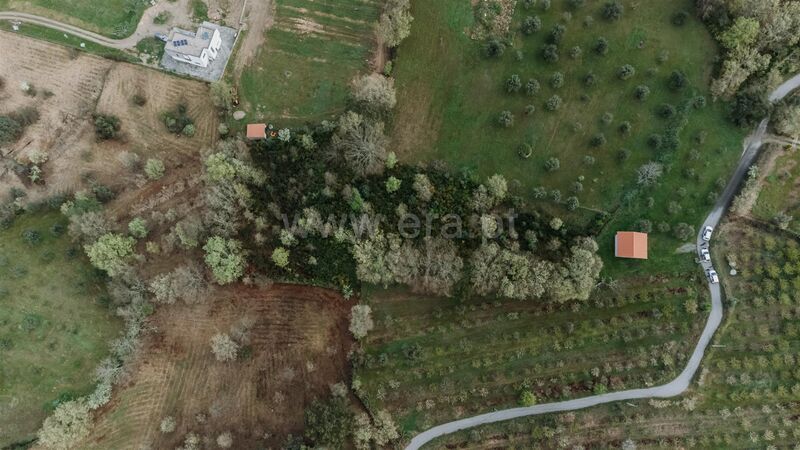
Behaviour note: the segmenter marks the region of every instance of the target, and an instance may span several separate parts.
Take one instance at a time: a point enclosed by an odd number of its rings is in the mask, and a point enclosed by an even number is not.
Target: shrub
[[[592,137],[590,141],[590,145],[593,147],[598,147],[602,146],[606,144],[607,140],[604,134],[602,133],[598,133]]]
[[[687,86],[688,80],[687,76],[684,72],[679,70],[676,70],[671,73],[669,77],[668,84],[669,88],[674,91],[678,91]]]
[[[210,84],[210,88],[211,100],[213,105],[217,108],[223,111],[229,111],[233,108],[235,96],[234,88],[227,81],[218,81]]]
[[[536,109],[535,105],[530,104],[526,105],[526,106],[524,111],[526,115],[532,115],[534,112],[535,114]]]
[[[520,78],[518,74],[513,74],[506,82],[506,91],[509,93],[515,93],[520,91],[522,87],[522,83]]]
[[[226,239],[218,236],[214,236],[209,239],[203,248],[205,252],[205,261],[211,270],[216,280],[220,284],[228,284],[237,280],[243,275],[246,262],[241,243],[233,239]]]
[[[140,94],[134,94],[131,99],[134,105],[141,107],[147,104],[147,98]]]
[[[544,60],[551,63],[556,63],[559,59],[559,50],[557,46],[552,44],[548,44],[543,47],[542,52],[542,56]]]
[[[613,123],[614,117],[613,113],[609,112],[605,112],[601,117],[601,123],[604,125],[609,125]]]
[[[616,1],[608,2],[603,6],[602,13],[603,18],[610,21],[615,21],[621,19],[624,11],[624,7],[620,1],[614,0]]]
[[[647,144],[652,148],[656,150],[661,149],[663,145],[663,140],[664,142],[663,136],[654,133],[649,136],[647,140]]]
[[[284,268],[288,266],[290,253],[286,248],[278,247],[273,250],[271,257],[272,261],[277,267]]]
[[[626,149],[622,149],[618,152],[617,157],[618,161],[623,162],[629,159],[631,155],[631,154],[630,150]]]
[[[39,110],[34,107],[23,107],[16,110],[8,116],[18,123],[24,128],[36,123],[40,118]]]
[[[673,15],[671,21],[673,25],[678,26],[683,26],[687,22],[690,17],[689,13],[685,11],[679,11]]]
[[[233,440],[231,432],[223,432],[217,437],[216,442],[218,447],[223,448],[231,448],[233,444]]]
[[[561,24],[556,24],[553,28],[547,40],[552,44],[559,45],[563,39],[563,37],[566,31],[566,27]]]
[[[506,111],[502,111],[498,117],[498,124],[506,128],[513,126],[514,122],[514,114],[507,110]]]
[[[147,159],[144,169],[145,173],[149,179],[153,180],[157,180],[163,177],[165,173],[165,167],[162,161],[154,158]]]
[[[576,10],[584,6],[586,2],[586,0],[567,0],[567,4],[570,9]]]
[[[36,230],[27,229],[22,232],[22,237],[26,244],[32,246],[37,245],[41,242],[42,238],[41,234]]]
[[[488,57],[493,58],[497,58],[503,55],[505,48],[505,44],[499,40],[495,38],[488,40],[484,47],[484,54]]]
[[[636,71],[634,67],[629,64],[625,64],[619,68],[618,73],[618,78],[621,80],[627,80],[631,78],[635,75]]]
[[[602,56],[607,55],[609,50],[609,41],[603,37],[599,37],[595,43],[594,48],[595,53]]]
[[[540,30],[542,26],[542,20],[537,16],[527,16],[523,21],[521,28],[521,31],[526,35],[530,35]]]
[[[557,157],[552,157],[545,161],[544,167],[547,172],[553,172],[559,169],[560,167],[560,161]]]
[[[573,59],[578,59],[582,56],[583,52],[582,48],[579,46],[575,46],[570,49],[570,57]]]
[[[195,125],[190,123],[191,124],[188,124],[182,129],[181,134],[187,137],[192,137],[195,135],[196,131]]]
[[[521,406],[528,407],[536,405],[537,399],[535,395],[531,391],[526,389],[521,392],[519,399],[519,403]]]
[[[184,104],[179,104],[174,111],[168,111],[162,114],[162,117],[166,128],[171,132],[175,134],[181,134],[188,125],[193,125],[193,120],[188,115],[188,107]]]
[[[429,179],[425,174],[416,174],[413,183],[412,188],[415,192],[418,199],[424,202],[430,201],[432,198],[435,191],[435,187],[434,186]]]
[[[213,336],[212,337],[210,342],[211,350],[217,361],[224,362],[235,360],[238,354],[240,347],[240,345],[234,341],[228,334],[218,333]]]
[[[354,305],[351,309],[351,317],[349,329],[355,338],[360,340],[366,336],[368,332],[374,328],[374,324],[371,315],[371,308],[367,305],[362,305]]]
[[[559,110],[563,103],[563,101],[560,96],[556,95],[554,95],[547,101],[546,105],[546,109],[550,111],[554,111]]]
[[[93,117],[94,121],[95,132],[99,140],[107,140],[114,139],[117,135],[121,128],[121,123],[118,117],[110,115],[96,114]]]
[[[166,416],[160,423],[160,431],[165,434],[173,432],[176,428],[176,420],[171,416]]]
[[[564,77],[563,73],[559,72],[555,72],[551,77],[550,80],[550,84],[554,89],[558,89],[564,86]]]
[[[629,121],[625,121],[620,124],[619,128],[619,132],[624,135],[628,135],[631,134],[632,130],[632,125]]]
[[[694,234],[694,229],[692,226],[685,223],[679,223],[674,227],[673,232],[675,237],[681,241],[685,241],[691,238]]]
[[[569,211],[573,211],[577,209],[580,205],[578,198],[575,196],[571,196],[566,199],[566,206]]]
[[[344,399],[337,397],[333,397],[325,402],[315,400],[305,412],[305,437],[313,444],[313,448],[343,448],[345,441],[351,433],[353,422],[353,416]]]
[[[131,235],[135,237],[140,239],[146,237],[148,233],[147,223],[142,217],[136,217],[130,221],[128,225],[128,229]]]
[[[529,96],[532,96],[539,92],[540,88],[540,83],[535,79],[529,79],[526,84],[525,87],[526,94]]]
[[[640,185],[647,186],[655,184],[662,175],[663,173],[663,167],[660,163],[654,162],[649,162],[640,167],[637,172],[637,183]]]
[[[598,81],[598,77],[592,72],[589,72],[584,78],[584,83],[586,87],[592,87],[596,85]]]
[[[664,119],[669,119],[674,117],[677,113],[676,109],[673,105],[667,104],[663,104],[658,107],[657,112],[660,117]]]
[[[637,86],[634,92],[634,96],[639,100],[643,101],[649,96],[651,91],[649,87],[645,85],[641,85]]]
[[[385,184],[386,191],[389,193],[393,193],[399,190],[402,184],[401,180],[393,176],[390,176],[387,180]]]

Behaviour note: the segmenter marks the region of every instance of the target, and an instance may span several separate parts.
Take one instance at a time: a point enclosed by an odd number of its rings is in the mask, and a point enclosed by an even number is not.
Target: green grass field
[[[661,279],[652,282],[643,279],[622,289],[600,289],[589,302],[563,305],[543,303],[485,299],[455,300],[414,295],[402,290],[374,290],[365,295],[374,312],[377,326],[368,336],[365,343],[366,353],[355,375],[363,383],[366,403],[373,410],[390,409],[406,433],[419,432],[439,423],[496,409],[517,406],[521,390],[528,389],[542,402],[577,398],[597,393],[662,383],[673,377],[684,363],[691,344],[702,327],[708,301],[699,274],[688,274],[679,282]]]
[[[800,371],[797,366],[800,347],[800,302],[796,293],[800,282],[800,244],[792,237],[771,234],[740,221],[727,224],[715,239],[715,262],[727,292],[726,317],[704,361],[699,378],[684,396],[665,401],[642,401],[613,404],[577,412],[516,420],[463,432],[432,443],[425,448],[570,448],[578,444],[588,448],[621,448],[624,439],[631,439],[638,449],[675,448],[719,449],[796,449],[800,438],[800,418],[797,414],[800,395]],[[734,261],[739,272],[735,277],[726,275],[730,268],[728,260]]]
[[[83,256],[82,250],[71,243],[69,237],[61,231],[53,232],[54,226],[64,230],[67,221],[57,212],[21,216],[10,229],[0,231],[0,361],[0,447],[30,439],[58,400],[86,394],[93,388],[93,374],[95,366],[108,353],[108,343],[122,327],[122,323],[112,315],[104,303],[105,295],[102,281]],[[37,232],[39,243],[29,244],[23,237],[23,232]]]
[[[380,0],[329,0],[321,3],[308,0],[277,0],[275,23],[267,33],[266,40],[253,63],[243,71],[240,82],[240,97],[256,116],[283,124],[300,125],[306,122],[332,118],[345,109],[350,80],[368,67],[368,60],[375,45],[373,32],[381,4]]]
[[[672,227],[681,222],[697,226],[721,190],[717,180],[726,180],[741,151],[743,132],[726,122],[726,105],[708,99],[706,108],[689,107],[687,121],[679,135],[681,141],[676,151],[652,150],[647,141],[653,133],[663,134],[669,122],[657,114],[662,103],[679,107],[699,95],[705,95],[717,47],[701,23],[692,17],[681,27],[671,24],[671,17],[680,10],[694,10],[691,0],[671,2],[648,0],[627,8],[620,22],[603,21],[599,11],[603,2],[590,2],[566,19],[566,2],[556,0],[548,12],[537,6],[527,11],[519,1],[512,24],[513,42],[499,59],[486,58],[481,41],[470,40],[465,31],[474,26],[473,11],[468,2],[450,0],[433,2],[413,1],[413,34],[399,47],[395,64],[399,102],[393,129],[393,147],[404,159],[412,161],[446,160],[456,167],[470,167],[482,175],[501,173],[514,182],[515,191],[533,204],[563,217],[573,226],[585,227],[600,211],[610,213],[610,220],[598,231],[607,275],[683,270],[688,267],[671,256],[680,243],[670,232],[655,233],[656,225],[664,221]],[[620,229],[631,229],[640,218],[650,220],[655,231],[651,236],[651,260],[645,263],[612,262],[613,234]],[[646,188],[637,185],[637,169],[648,161],[664,161],[665,173],[657,186]],[[558,62],[548,64],[540,54],[551,30],[558,23],[566,26]],[[541,31],[527,37],[518,30],[527,15],[541,17]],[[668,79],[673,70],[685,71],[689,85],[677,93],[668,87]],[[514,74],[520,75],[523,86],[519,93],[508,94],[504,83]],[[544,104],[554,93],[562,97],[565,105],[555,113],[547,111]],[[631,80],[621,81],[616,73],[623,64],[632,64],[637,72]],[[505,109],[515,115],[515,124],[509,128],[498,126],[497,117]],[[600,36],[608,39],[610,50],[606,56],[597,55],[592,48]],[[527,96],[524,87],[529,78],[538,80],[542,88],[534,96]],[[652,94],[643,102],[633,97],[637,85],[648,85]],[[571,213],[563,206],[564,198],[575,195],[582,207]],[[548,80],[558,70],[565,75],[564,87],[554,89]],[[525,160],[518,155],[518,146],[525,143],[533,146],[533,156]],[[546,159],[558,157],[561,169],[549,173],[544,167]],[[593,148],[589,141],[600,132],[606,137],[606,144]],[[633,132],[627,137],[618,131],[623,120],[631,123]],[[597,76],[597,85],[587,88],[583,79],[591,72]],[[536,187],[544,187],[549,197],[538,201],[534,198]],[[573,60],[569,53],[577,45],[582,49],[582,57]],[[630,158],[623,162],[617,158],[622,149],[630,150]],[[552,190],[560,191],[561,205],[549,198]],[[586,15],[595,18],[592,26],[583,25]],[[525,107],[533,104],[536,112],[526,116]],[[609,125],[602,121],[605,112],[612,116]]]
[[[114,38],[126,37],[133,33],[144,11],[149,4],[146,0],[104,0],[100,1],[88,0],[0,0],[0,11],[16,11],[40,15],[67,23]]]

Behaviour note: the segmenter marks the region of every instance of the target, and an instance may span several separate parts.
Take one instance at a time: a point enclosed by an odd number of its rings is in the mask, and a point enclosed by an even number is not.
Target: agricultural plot
[[[323,289],[284,285],[263,288],[239,286],[210,292],[205,300],[195,305],[176,304],[159,307],[150,320],[156,331],[143,339],[141,357],[131,363],[131,381],[114,394],[114,403],[98,417],[92,432],[79,447],[88,449],[131,448],[177,448],[188,433],[193,432],[205,440],[215,440],[220,433],[231,432],[235,448],[279,447],[289,433],[299,434],[303,427],[303,408],[316,398],[329,396],[331,383],[348,380],[347,354],[352,343],[347,327],[348,303],[335,293]],[[235,361],[217,361],[211,351],[210,340],[215,333],[229,333],[236,336],[242,346]],[[174,431],[162,432],[159,425],[165,417],[172,417],[176,423]]]
[[[418,432],[442,422],[534,401],[545,402],[575,398],[610,391],[653,385],[671,379],[683,365],[703,324],[708,299],[701,280],[689,273],[679,283],[665,279],[639,280],[622,289],[601,289],[586,303],[577,302],[563,305],[487,299],[458,300],[417,296],[401,290],[370,292],[367,299],[375,314],[376,328],[366,338],[364,355],[356,364],[356,378],[362,385],[362,398],[371,410],[389,409],[407,434]]]
[[[490,41],[469,39],[481,18],[495,10],[457,1],[413,2],[414,32],[398,49],[394,72],[398,89],[398,103],[393,132],[393,147],[402,158],[415,161],[446,160],[456,167],[469,167],[484,177],[499,172],[513,182],[516,194],[568,220],[570,224],[598,232],[604,260],[612,260],[613,232],[621,228],[653,229],[651,254],[671,255],[688,233],[675,237],[677,224],[695,225],[715,200],[741,150],[742,132],[728,124],[724,102],[712,102],[706,89],[717,47],[699,20],[680,14],[695,8],[690,0],[674,2],[648,1],[626,6],[620,20],[603,19],[603,2],[589,2],[575,10],[566,1],[557,1],[546,11],[540,2],[528,9],[521,0],[512,13],[507,40],[498,40],[503,55],[488,57]],[[609,274],[622,274],[631,269],[645,274],[671,269],[676,262],[665,258],[633,266],[612,262],[606,266]],[[640,167],[654,161],[657,182],[640,174]]]
[[[266,33],[266,39],[251,63],[245,68],[239,81],[241,99],[257,117],[292,124],[303,124],[307,121],[330,119],[345,108],[351,78],[369,67],[369,59],[375,46],[374,27],[382,3],[378,0],[332,0],[321,2],[306,0],[276,0],[274,23]]]
[[[108,342],[116,336],[122,325],[107,307],[103,281],[85,259],[80,248],[76,248],[66,234],[66,220],[57,211],[19,217],[11,227],[0,231],[0,361],[0,447],[32,440],[42,421],[58,403],[90,392],[93,388],[93,372],[96,364],[108,354]]]
[[[751,211],[751,215],[766,222],[773,222],[796,233],[800,233],[800,222],[793,220],[800,217],[800,186],[798,182],[800,175],[800,153],[793,150],[782,151],[774,148],[779,153],[771,163],[760,169],[768,172],[762,174],[763,178],[760,184],[760,191]]]
[[[146,0],[104,0],[99,2],[91,0],[30,0],[26,1],[14,0],[0,0],[0,11],[17,11],[39,15],[50,18],[111,37],[116,38],[126,37],[133,33],[145,9],[151,4]]]
[[[469,431],[432,443],[429,448],[466,446],[470,448],[533,447],[554,448],[581,445],[587,448],[622,448],[625,441],[630,440],[631,448],[723,448],[727,449],[780,448],[793,449],[800,440],[800,418],[797,414],[800,395],[800,373],[797,360],[800,332],[800,305],[796,294],[800,280],[800,245],[795,238],[766,232],[748,225],[745,221],[735,221],[724,225],[716,237],[717,261],[728,294],[726,318],[711,348],[698,380],[689,392],[680,398],[611,405],[574,413],[517,420]],[[733,266],[739,271],[735,277],[726,275]]]

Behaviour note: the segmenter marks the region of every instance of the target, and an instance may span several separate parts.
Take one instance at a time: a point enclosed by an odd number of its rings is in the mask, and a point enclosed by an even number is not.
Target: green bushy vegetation
[[[72,243],[66,233],[67,221],[57,211],[18,216],[11,226],[0,231],[0,360],[0,397],[13,401],[5,401],[0,419],[0,447],[32,438],[45,417],[59,404],[90,392],[94,383],[92,375],[96,366],[108,353],[108,342],[122,327],[122,322],[114,318],[107,305],[108,299],[102,278],[85,259],[80,248]]]

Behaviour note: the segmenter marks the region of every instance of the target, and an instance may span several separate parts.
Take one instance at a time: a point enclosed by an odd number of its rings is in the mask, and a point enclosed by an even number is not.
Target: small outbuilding
[[[619,258],[640,259],[648,259],[648,233],[621,231],[615,235],[615,256]]]
[[[248,124],[247,126],[246,135],[247,139],[254,140],[262,139],[266,139],[266,135],[267,125],[263,123],[259,124]]]

